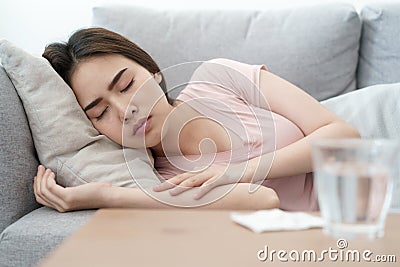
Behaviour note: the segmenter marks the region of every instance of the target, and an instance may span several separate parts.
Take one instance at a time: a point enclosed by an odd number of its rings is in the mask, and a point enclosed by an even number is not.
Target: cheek
[[[122,130],[120,125],[111,120],[105,120],[102,122],[92,122],[93,126],[99,131],[99,133],[104,135],[106,136],[115,142],[121,144],[122,136],[121,137]]]
[[[150,79],[136,90],[135,94],[134,92],[133,100],[137,99],[139,102],[139,100],[144,101],[150,105],[151,106],[153,105],[163,97],[165,97],[163,92],[160,86],[156,83],[154,79]]]

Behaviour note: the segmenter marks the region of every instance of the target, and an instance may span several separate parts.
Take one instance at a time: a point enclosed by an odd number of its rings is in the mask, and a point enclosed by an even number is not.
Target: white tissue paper
[[[323,226],[323,218],[315,216],[302,212],[291,212],[283,211],[279,209],[272,209],[270,210],[262,210],[252,213],[243,213],[233,212],[230,214],[232,220],[239,224],[248,228],[257,233],[260,233],[266,231],[297,230],[313,228],[319,228]]]

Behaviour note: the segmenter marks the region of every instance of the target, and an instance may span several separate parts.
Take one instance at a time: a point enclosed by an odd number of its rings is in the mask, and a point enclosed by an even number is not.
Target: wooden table
[[[343,260],[330,260],[329,253],[335,258],[334,250],[340,251],[337,245],[337,239],[324,235],[321,229],[315,229],[299,231],[271,232],[257,234],[231,221],[229,211],[213,211],[186,209],[164,210],[101,209],[83,226],[66,240],[39,265],[43,267],[83,266],[87,267],[116,266],[183,266],[187,267],[198,266],[257,266],[284,265],[323,266],[327,265],[392,266],[399,266],[400,258],[400,214],[390,214],[387,219],[384,237],[372,241],[364,240],[347,240],[349,246],[341,251],[346,252],[350,261]],[[372,251],[365,256],[373,260],[376,255],[395,255],[397,263],[374,263],[365,261],[361,258],[359,262],[354,262],[357,256],[352,256],[350,250],[359,250],[361,256],[365,250]],[[286,258],[289,262],[283,262],[278,259],[278,252],[264,261],[259,260],[266,256],[261,250],[265,251],[268,246],[268,255],[273,250],[277,251],[281,250],[286,251],[286,256],[281,252],[281,260]],[[308,254],[309,250],[314,250],[318,258],[325,249],[332,252],[325,252],[324,260],[319,262],[308,261]],[[299,255],[305,255],[307,260],[298,262],[293,261]],[[335,253],[339,257],[341,252]]]

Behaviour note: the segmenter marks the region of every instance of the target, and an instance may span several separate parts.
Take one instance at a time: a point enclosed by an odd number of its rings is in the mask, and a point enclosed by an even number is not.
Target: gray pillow
[[[359,130],[362,137],[367,138],[379,138],[400,139],[400,83],[387,84],[371,86],[320,102],[327,108],[346,120],[349,123]],[[393,197],[391,207],[400,212],[400,157],[398,167],[395,171]]]
[[[179,10],[133,6],[114,6],[94,7],[93,12],[93,25],[107,28],[120,33],[138,44],[145,50],[150,53],[162,69],[184,62],[203,61],[214,58],[227,58],[250,64],[265,64],[270,71],[297,85],[319,100],[325,99],[356,89],[355,76],[358,59],[359,39],[361,31],[360,17],[352,5],[341,3],[330,3],[321,5],[297,7],[282,9],[250,10]],[[167,84],[177,84],[182,75],[187,76],[184,80],[188,81],[190,76],[181,70],[165,77]],[[176,90],[170,96],[175,97],[180,91]]]
[[[364,87],[377,84],[395,83],[400,81],[400,3],[371,3],[364,7],[361,12],[361,17],[363,22],[363,26],[360,51],[360,56],[357,81],[359,87]]]
[[[65,186],[74,186],[88,182],[99,181],[108,182],[117,186],[136,187],[147,187],[160,183],[153,171],[152,163],[145,149],[141,150],[135,149],[124,149],[97,131],[86,116],[77,101],[72,91],[45,59],[32,56],[5,40],[0,40],[0,55],[2,64],[12,81],[22,101],[27,115],[35,146],[39,159],[42,164],[56,172],[58,183]]]

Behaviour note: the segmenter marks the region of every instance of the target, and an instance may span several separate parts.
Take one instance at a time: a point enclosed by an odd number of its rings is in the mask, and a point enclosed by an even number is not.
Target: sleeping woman
[[[154,166],[162,183],[150,189],[116,187],[106,183],[90,183],[74,187],[63,188],[55,183],[55,173],[41,165],[34,179],[34,191],[38,202],[62,212],[72,210],[109,207],[164,208],[179,206],[213,209],[265,209],[278,207],[285,210],[318,210],[317,197],[313,188],[311,153],[311,141],[317,138],[360,138],[358,131],[298,87],[268,71],[264,65],[251,65],[227,59],[215,59],[199,63],[190,80],[175,99],[169,98],[163,74],[151,56],[131,41],[116,33],[100,28],[90,28],[76,31],[66,43],[54,43],[47,46],[43,55],[57,72],[72,89],[80,105],[96,129],[120,145],[131,148],[148,148],[154,158]]]

